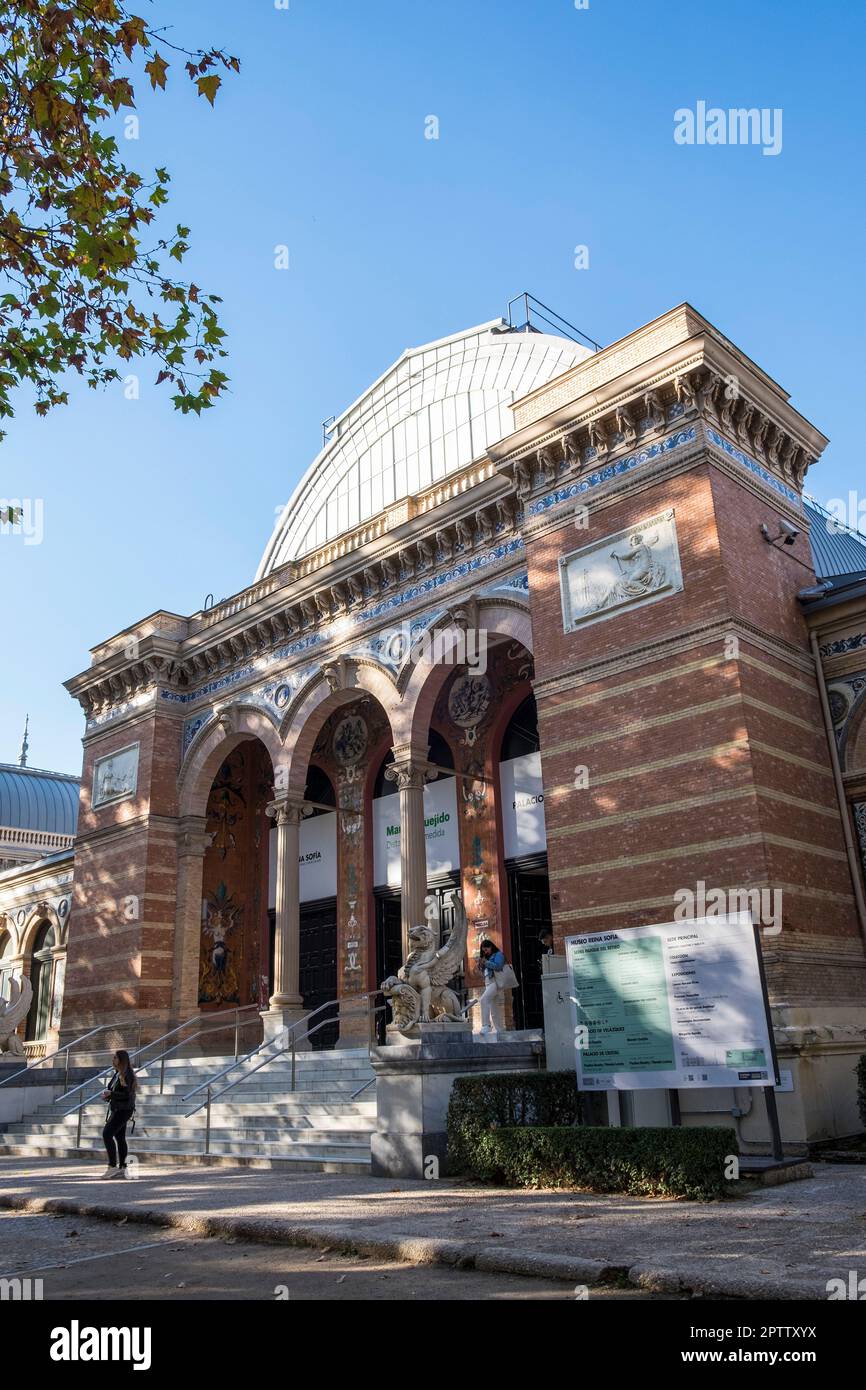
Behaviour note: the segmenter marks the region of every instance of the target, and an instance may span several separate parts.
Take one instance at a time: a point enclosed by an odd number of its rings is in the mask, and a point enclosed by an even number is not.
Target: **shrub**
[[[856,1070],[858,1103],[858,1107],[861,1121],[866,1129],[866,1053],[859,1060]]]
[[[448,1137],[448,1165],[451,1172],[468,1171],[477,1158],[477,1140],[493,1128],[533,1125],[544,1126],[573,1126],[579,1124],[582,1113],[581,1097],[577,1089],[575,1072],[539,1072],[490,1074],[474,1077],[458,1077],[453,1084],[447,1119]]]
[[[730,1191],[725,1174],[726,1160],[739,1152],[734,1129],[717,1127],[628,1128],[580,1126],[581,1100],[573,1073],[551,1073],[504,1074],[456,1079],[448,1111],[448,1167],[480,1181],[510,1186],[576,1188],[650,1196],[683,1197],[709,1201]]]

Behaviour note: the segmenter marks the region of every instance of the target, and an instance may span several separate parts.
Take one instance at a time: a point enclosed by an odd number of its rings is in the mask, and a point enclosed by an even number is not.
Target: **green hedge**
[[[543,1126],[573,1126],[579,1124],[582,1115],[581,1096],[577,1090],[575,1072],[502,1073],[457,1078],[453,1085],[447,1118],[448,1136],[448,1165],[451,1172],[469,1171],[475,1160],[478,1139],[493,1128],[534,1125]]]
[[[448,1116],[448,1164],[450,1172],[459,1172],[483,1182],[508,1186],[583,1188],[597,1191],[711,1200],[727,1194],[731,1187],[725,1176],[726,1159],[739,1152],[735,1130],[725,1127],[622,1128],[580,1126],[581,1102],[573,1072],[488,1075],[476,1078],[458,1078],[453,1087]]]
[[[856,1070],[858,1102],[860,1119],[866,1129],[866,1053],[859,1060]]]

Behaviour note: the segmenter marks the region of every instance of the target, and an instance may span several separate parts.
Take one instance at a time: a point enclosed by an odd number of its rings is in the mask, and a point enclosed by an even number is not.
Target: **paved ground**
[[[74,1161],[0,1159],[0,1206],[36,1211],[65,1210],[137,1221],[192,1235],[231,1235],[241,1240],[323,1247],[413,1264],[443,1264],[495,1273],[528,1274],[595,1286],[617,1278],[654,1291],[749,1298],[827,1299],[827,1280],[866,1275],[866,1168],[819,1164],[815,1177],[721,1203],[703,1204],[577,1193],[494,1190],[449,1182],[393,1180],[235,1168],[150,1166],[134,1183],[100,1182],[97,1168]]]
[[[6,1211],[0,1212],[0,1277],[41,1278],[43,1300],[114,1300],[349,1301],[438,1300],[575,1301],[576,1288],[567,1282],[465,1270],[443,1265],[411,1264],[299,1247],[243,1242],[231,1237],[178,1236],[177,1231],[143,1226],[123,1220],[106,1221],[91,1217]],[[662,1297],[632,1287],[601,1287],[591,1290],[592,1301],[647,1301]]]

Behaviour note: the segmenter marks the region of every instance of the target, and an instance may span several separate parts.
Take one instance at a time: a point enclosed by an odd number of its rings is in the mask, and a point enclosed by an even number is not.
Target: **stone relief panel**
[[[132,797],[136,792],[140,745],[135,743],[112,753],[96,761],[94,765],[92,797],[92,807],[96,808]]]
[[[674,513],[672,509],[641,522],[633,527],[561,557],[559,567],[564,631],[569,632],[604,619],[624,609],[637,606],[681,591],[683,585]]]

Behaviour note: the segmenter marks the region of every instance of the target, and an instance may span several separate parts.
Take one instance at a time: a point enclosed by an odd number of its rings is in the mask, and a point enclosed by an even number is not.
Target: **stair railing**
[[[291,1052],[291,1091],[295,1091],[297,1046],[299,1042],[307,1040],[324,1028],[359,1010],[355,1007],[359,1001],[358,995],[347,1001],[332,1000],[320,1006],[305,1018],[285,1029],[274,1039],[254,1050],[244,1058],[199,1085],[184,1098],[188,1101],[205,1090],[206,1098],[186,1114],[187,1120],[205,1108],[205,1140],[204,1155],[209,1155],[212,1123],[212,1103],[287,1052]],[[280,1044],[277,1050],[225,1086],[214,1092],[214,1085],[237,1066],[242,1065],[274,1043]],[[371,1007],[370,1001],[381,992],[377,990],[359,997],[364,1002],[360,1011],[367,1015],[371,1033],[374,1027],[376,1015],[384,1011],[385,1005]],[[297,1034],[298,1027],[329,1007],[337,1007],[337,1017],[322,1019],[315,1026]]]
[[[79,1046],[88,1039],[111,1029],[122,1031],[131,1027],[137,1029],[137,1047],[141,1046],[141,1020],[136,1020],[131,1023],[127,1020],[123,1023],[115,1022],[99,1025],[64,1046],[36,1060],[8,1076],[0,1080],[1,1087],[23,1075],[34,1070],[57,1057],[65,1054],[65,1064],[64,1085],[68,1083],[70,1056],[71,1050]]]
[[[240,1022],[240,1015],[252,1009],[260,1011],[260,1005],[250,1005],[244,1007],[220,1011],[204,1016],[210,1026],[200,1027],[189,1037],[162,1052],[139,1068],[140,1072],[146,1073],[149,1068],[160,1062],[160,1094],[163,1093],[165,1057],[208,1033],[223,1031],[222,1027],[210,1025],[210,1020],[231,1014],[235,1020],[235,1050],[238,1050],[239,1029],[246,1025]],[[64,1115],[77,1114],[76,1148],[80,1148],[84,1112],[89,1105],[101,1098],[106,1084],[102,1084],[97,1091],[66,1111]],[[142,1054],[160,1043],[174,1037],[185,1028],[196,1022],[202,1022],[202,1016],[197,1014],[153,1041],[141,1047],[139,1031],[139,1047],[130,1057],[130,1061],[137,1061]],[[110,1079],[109,1069],[103,1068],[79,1085],[67,1091],[57,1099],[63,1101],[98,1082]]]

